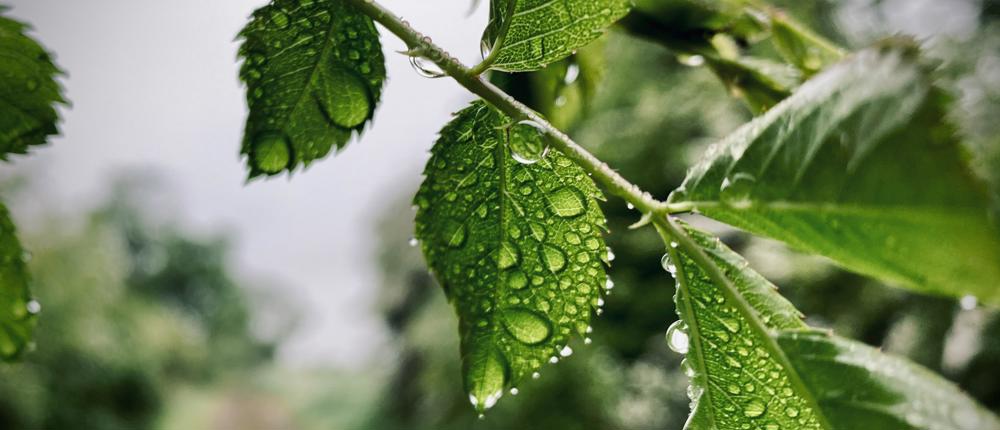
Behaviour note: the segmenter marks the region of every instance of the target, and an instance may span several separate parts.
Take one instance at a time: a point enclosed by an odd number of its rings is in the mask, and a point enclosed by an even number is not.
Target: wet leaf
[[[928,71],[918,63],[916,50],[908,41],[894,40],[856,54],[808,81],[791,97],[709,149],[702,162],[693,167],[681,188],[670,196],[671,203],[688,205],[706,215],[757,234],[785,241],[795,248],[829,257],[849,269],[921,291],[958,296],[972,294],[987,302],[1000,304],[1000,233],[988,217],[988,201],[982,185],[970,172],[955,132],[945,121],[947,100],[934,88]]]
[[[254,12],[252,20],[240,34],[244,41],[239,53],[243,62],[239,76],[246,83],[249,111],[242,151],[248,158],[251,177],[289,172],[325,156],[334,148],[343,148],[354,132],[360,132],[371,118],[379,100],[385,77],[385,66],[378,33],[371,19],[341,0],[320,0],[305,2],[294,0],[276,0]]]
[[[15,359],[25,351],[31,341],[36,314],[40,311],[40,304],[32,299],[29,288],[29,276],[25,261],[27,255],[19,243],[14,225],[6,208],[0,203],[0,359],[7,360]]]
[[[40,44],[25,35],[26,25],[11,19],[0,16],[0,159],[6,160],[8,154],[25,154],[30,146],[44,144],[48,137],[58,133],[59,114],[56,110],[57,105],[66,103],[61,94],[61,88],[54,78],[61,73],[53,63],[50,55]],[[5,12],[7,7],[0,5],[0,13]]]
[[[508,118],[480,101],[460,112],[442,131],[425,170],[426,179],[414,199],[417,206],[416,234],[428,263],[459,315],[464,383],[474,406],[481,411],[493,406],[503,393],[555,358],[568,355],[570,338],[587,330],[593,308],[598,307],[606,281],[605,266],[608,253],[602,235],[606,225],[598,202],[603,196],[583,170],[560,153],[544,150],[544,139],[537,129],[524,124],[511,125]],[[535,158],[517,156],[512,148],[534,148]]]
[[[1000,421],[952,384],[928,370],[900,358],[890,356],[868,346],[809,327],[803,323],[797,310],[778,294],[776,287],[750,268],[743,259],[710,235],[685,226],[687,232],[708,257],[708,263],[701,264],[684,245],[667,251],[677,264],[668,266],[677,280],[677,308],[687,335],[685,366],[692,378],[692,411],[686,429],[828,429],[849,430],[865,428],[974,430],[1000,429]],[[714,270],[720,272],[726,281],[720,285],[708,274]]]

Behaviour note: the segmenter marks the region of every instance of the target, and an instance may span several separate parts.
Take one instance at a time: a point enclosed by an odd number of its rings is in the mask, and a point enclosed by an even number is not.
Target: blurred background
[[[72,106],[63,111],[62,136],[0,172],[0,193],[12,211],[31,259],[35,293],[42,306],[34,348],[22,363],[0,366],[0,429],[625,429],[680,428],[688,412],[687,381],[662,336],[674,319],[672,279],[659,267],[662,245],[652,230],[627,231],[637,215],[616,198],[604,205],[613,234],[607,237],[617,256],[611,275],[617,286],[594,325],[593,342],[503,400],[482,420],[477,420],[460,384],[457,318],[425,268],[418,249],[407,244],[412,234],[410,203],[436,132],[472,98],[450,80],[421,78],[411,69],[399,40],[384,35],[389,80],[372,129],[357,143],[289,179],[248,182],[238,153],[246,107],[237,75],[235,35],[262,0],[141,0],[6,0],[14,17],[26,21],[68,74],[62,79]],[[581,143],[656,197],[666,197],[704,147],[749,119],[752,113],[704,67],[617,29],[591,50],[607,66],[602,79],[587,81],[586,104],[571,100],[572,112],[538,103]],[[713,225],[715,232],[744,255],[817,325],[906,356],[958,383],[989,408],[1000,412],[1000,316],[969,299],[955,300],[913,295],[838,269],[823,259],[794,253],[781,245]],[[861,47],[886,35],[915,34],[941,64],[942,83],[957,99],[952,117],[967,138],[969,154],[997,197],[1000,190],[1000,0],[857,0],[775,1],[822,34],[846,46]],[[383,0],[385,4],[467,64],[476,64],[488,8],[462,0]],[[525,101],[546,100],[543,80],[526,75],[500,82]]]

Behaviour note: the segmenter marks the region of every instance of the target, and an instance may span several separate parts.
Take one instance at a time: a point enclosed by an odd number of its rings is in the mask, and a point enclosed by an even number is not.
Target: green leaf
[[[0,16],[0,159],[6,160],[8,154],[26,154],[30,146],[44,144],[48,137],[58,133],[57,123],[60,119],[56,109],[56,104],[65,104],[60,86],[54,78],[62,72],[53,64],[51,57],[42,46],[24,34],[27,28],[25,24]],[[7,7],[0,5],[0,13],[6,12]]]
[[[483,45],[491,50],[483,64],[495,69],[514,72],[536,70],[564,58],[601,36],[606,28],[624,16],[630,9],[630,0],[491,0],[490,11],[490,21],[483,37]]]
[[[491,407],[504,392],[548,362],[572,352],[567,345],[573,333],[587,333],[592,308],[600,306],[608,254],[602,235],[606,223],[597,202],[604,197],[584,171],[556,150],[544,155],[544,138],[536,129],[524,124],[512,125],[507,117],[482,102],[474,102],[443,129],[425,169],[426,178],[416,196],[416,233],[427,261],[459,315],[464,384],[474,406],[481,411]],[[535,162],[524,163],[515,160],[512,148],[533,149]],[[532,156],[516,156],[526,161]]]
[[[13,360],[23,353],[30,342],[36,315],[40,309],[38,302],[32,300],[29,288],[29,276],[25,261],[26,255],[16,235],[16,229],[5,206],[0,203],[0,360]]]
[[[805,326],[795,308],[777,293],[775,286],[748,267],[748,263],[714,237],[685,226],[687,233],[708,258],[700,261],[685,245],[667,251],[679,264],[667,266],[677,280],[677,307],[684,329],[671,329],[674,348],[687,335],[687,356],[682,364],[692,379],[692,411],[686,429],[833,429],[848,430],[876,428],[901,429],[1000,430],[1000,421],[950,383],[929,371],[905,360],[884,354],[873,348]],[[711,271],[720,273],[725,282],[721,284],[712,281]]]
[[[857,54],[808,81],[794,95],[709,149],[703,161],[692,169],[681,188],[674,192],[668,201],[754,233],[782,240],[796,248],[826,256],[850,269],[922,291],[953,295],[973,294],[988,302],[1000,304],[1000,235],[988,216],[988,203],[981,185],[970,173],[953,129],[944,122],[946,101],[934,87],[928,71],[918,64],[916,49],[904,41],[892,41]]]
[[[360,132],[371,118],[379,100],[386,75],[385,66],[378,33],[372,20],[341,0],[317,0],[313,1],[275,0],[270,4],[255,11],[252,20],[240,34],[244,41],[238,53],[243,61],[240,76],[247,86],[248,117],[242,151],[249,159],[250,177],[279,174],[285,171],[292,172],[298,167],[325,156],[335,147],[339,149],[345,146],[354,131]]]
[[[746,56],[730,59],[717,55],[706,55],[705,60],[708,65],[733,94],[743,98],[754,112],[763,113],[792,94],[793,90],[800,84],[800,76],[795,69],[787,66],[764,59]]]

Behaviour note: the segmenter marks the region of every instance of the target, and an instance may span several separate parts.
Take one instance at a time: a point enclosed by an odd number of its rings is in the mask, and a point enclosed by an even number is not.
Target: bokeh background
[[[658,265],[663,246],[652,231],[627,231],[637,215],[613,198],[605,206],[613,234],[608,239],[617,256],[610,274],[617,285],[594,326],[593,343],[522,386],[519,397],[506,396],[482,421],[472,412],[460,383],[457,322],[440,289],[428,275],[418,249],[406,244],[412,233],[411,200],[438,129],[472,98],[451,80],[420,78],[411,68],[399,40],[384,35],[389,80],[373,126],[359,142],[291,178],[248,182],[238,153],[246,107],[237,75],[235,35],[262,0],[89,0],[6,0],[14,17],[28,22],[67,74],[62,80],[73,106],[63,110],[62,136],[0,171],[0,190],[20,227],[42,308],[34,349],[21,364],[0,366],[0,429],[618,429],[680,428],[687,414],[686,379],[677,367],[681,358],[666,347],[662,334],[673,320],[673,281]],[[715,225],[714,230],[741,252],[817,325],[909,357],[955,381],[990,408],[1000,412],[1000,315],[973,302],[913,295],[838,269],[825,261]],[[607,70],[587,111],[562,122],[576,139],[629,178],[661,198],[676,186],[703,148],[751,117],[706,68],[686,66],[667,50],[614,29],[603,42]],[[1000,0],[775,1],[823,34],[847,46],[860,47],[887,35],[915,34],[941,64],[942,85],[957,97],[952,119],[961,126],[971,156],[997,196],[1000,192]],[[387,5],[468,65],[480,60],[478,40],[486,21],[486,7],[463,0],[383,0]],[[515,80],[506,84],[529,100],[537,87]]]

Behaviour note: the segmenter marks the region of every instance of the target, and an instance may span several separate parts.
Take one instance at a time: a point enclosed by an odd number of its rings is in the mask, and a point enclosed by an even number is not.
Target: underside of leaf
[[[503,114],[479,101],[461,112],[442,131],[425,170],[426,178],[417,194],[416,234],[428,263],[459,315],[464,382],[472,403],[479,411],[492,407],[504,392],[545,365],[571,353],[568,343],[574,334],[587,333],[592,309],[599,307],[606,279],[607,250],[602,236],[606,223],[597,202],[603,197],[586,173],[560,153],[543,151],[544,140],[537,130],[525,125],[513,125]],[[536,148],[539,158],[530,159],[514,154],[511,148]]]
[[[372,117],[385,79],[385,66],[378,33],[372,20],[341,0],[318,0],[306,2],[291,0],[275,0],[269,5],[255,11],[252,20],[240,34],[244,41],[239,52],[243,61],[240,76],[247,86],[248,117],[242,151],[249,159],[250,176],[275,175],[295,169],[325,156],[334,148],[343,148],[354,132],[359,132]]]
[[[868,428],[946,430],[1000,430],[1000,421],[950,383],[933,373],[905,360],[884,354],[873,348],[808,327],[801,321],[799,312],[777,293],[777,288],[751,269],[743,259],[710,235],[685,226],[687,233],[708,257],[711,267],[700,265],[687,249],[676,248],[669,251],[677,263],[668,267],[677,279],[677,308],[690,342],[684,364],[692,378],[692,413],[686,429],[826,429],[849,430]],[[724,276],[724,283],[714,282],[709,273],[715,269]]]
[[[48,137],[58,133],[57,123],[60,119],[55,106],[66,103],[61,94],[61,88],[54,78],[61,73],[53,63],[49,54],[38,43],[24,35],[27,26],[22,23],[0,16],[0,159],[5,160],[8,154],[25,154],[30,146],[44,144]],[[0,5],[0,14],[7,8]]]
[[[988,217],[988,200],[980,182],[972,176],[953,128],[945,122],[947,100],[933,85],[928,71],[918,62],[916,50],[909,42],[894,40],[857,54],[811,79],[789,98],[710,149],[702,162],[693,168],[682,186],[670,198],[671,203],[687,205],[703,214],[744,229],[787,242],[795,248],[827,256],[850,269],[896,284],[939,294],[962,295],[973,294],[988,302],[1000,304],[1000,233]]]

